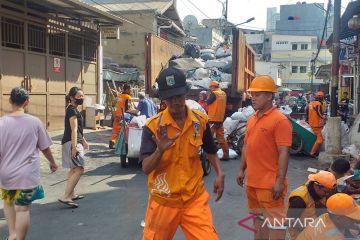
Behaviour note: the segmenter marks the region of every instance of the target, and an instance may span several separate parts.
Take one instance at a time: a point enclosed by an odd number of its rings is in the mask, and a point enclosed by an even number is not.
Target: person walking
[[[140,113],[140,115],[145,115],[147,119],[157,114],[157,108],[155,104],[151,99],[146,97],[144,92],[139,92],[138,94],[139,98],[139,102],[137,107],[135,111],[134,109],[135,113],[141,112]]]
[[[227,142],[224,136],[224,128],[223,124],[225,115],[226,107],[226,99],[227,97],[225,92],[221,90],[219,86],[219,82],[213,80],[208,88],[212,91],[210,95],[206,100],[206,104],[208,105],[208,114],[209,122],[211,126],[212,134],[215,135],[217,140],[223,151],[223,155],[221,160],[229,160],[229,147]]]
[[[317,95],[316,96],[315,101],[310,102],[308,106],[307,116],[307,120],[314,133],[316,136],[316,141],[313,146],[310,152],[310,156],[316,157],[317,154],[320,147],[323,142],[323,140],[322,131],[325,124],[325,116],[323,112],[322,105],[324,94],[321,90],[315,94]]]
[[[121,130],[121,125],[120,121],[125,113],[133,109],[131,93],[131,89],[130,85],[126,84],[124,84],[122,92],[117,94],[117,101],[115,114],[112,129],[113,127],[111,139],[109,143],[109,148],[112,149],[114,148],[116,141]]]
[[[304,223],[318,217],[317,208],[324,208],[323,202],[326,202],[327,198],[336,193],[336,179],[334,175],[330,172],[326,171],[319,171],[318,173],[309,175],[308,180],[305,184],[300,186],[291,192],[288,199],[288,205],[287,218],[293,220],[288,227],[288,230],[291,240],[295,240],[296,238],[304,228]]]
[[[206,91],[202,91],[199,93],[198,102],[203,109],[208,113],[208,105],[206,103],[207,96],[207,92]]]
[[[214,191],[217,201],[221,198],[224,188],[224,174],[220,166],[220,162],[216,154],[217,150],[213,140],[207,118],[202,112],[188,108],[185,103],[185,96],[189,90],[184,73],[180,70],[170,67],[161,72],[157,80],[160,97],[166,102],[167,108],[162,112],[147,121],[143,131],[140,152],[140,161],[142,165],[142,169],[148,176],[148,187],[149,197],[145,220],[145,226],[143,240],[171,240],[180,224],[186,239],[211,240],[219,239],[213,225],[210,207],[208,202],[210,197],[205,188],[202,167],[199,155],[200,148],[203,148],[217,175],[214,184]]]
[[[30,224],[30,206],[33,201],[44,197],[44,191],[40,184],[40,161],[39,150],[43,153],[45,157],[49,162],[51,172],[55,172],[58,168],[53,157],[50,147],[52,143],[51,139],[45,128],[44,124],[37,118],[25,113],[25,109],[29,106],[29,94],[24,88],[16,87],[10,92],[10,101],[12,110],[10,114],[0,118],[0,181],[1,197],[4,201],[4,211],[9,233],[8,240],[25,240]]]
[[[347,123],[347,120],[349,112],[349,105],[350,101],[348,97],[348,92],[344,92],[343,95],[343,96],[340,101],[339,108],[338,112],[341,117],[341,121],[344,121],[342,122]]]
[[[269,76],[257,76],[252,82],[248,91],[251,95],[252,105],[256,112],[247,122],[246,133],[242,150],[239,173],[237,178],[237,182],[240,186],[244,186],[245,171],[246,173],[246,188],[249,212],[258,216],[255,221],[255,226],[256,230],[255,239],[274,239],[283,239],[285,236],[285,228],[274,224],[276,221],[281,223],[285,215],[285,210],[284,201],[288,185],[286,175],[288,166],[289,154],[289,149],[292,143],[292,127],[289,119],[273,106],[272,102],[277,89],[273,79]],[[273,224],[262,228],[263,221],[260,219],[265,217],[267,221]]]
[[[84,171],[85,159],[84,155],[85,151],[89,149],[89,146],[83,134],[83,117],[77,108],[82,105],[84,100],[84,94],[81,88],[76,87],[72,87],[69,92],[66,98],[67,99],[68,105],[66,109],[64,134],[62,140],[62,167],[70,169],[67,179],[64,195],[58,201],[72,208],[77,208],[78,204],[74,201],[84,198],[84,195],[75,195],[75,188],[79,181]]]

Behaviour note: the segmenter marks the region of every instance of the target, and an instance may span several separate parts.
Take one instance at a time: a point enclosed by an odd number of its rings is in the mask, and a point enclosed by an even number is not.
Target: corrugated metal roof
[[[89,4],[103,11],[108,12],[114,12],[118,13],[129,12],[154,11],[162,14],[169,8],[173,5],[173,0],[158,0],[154,1],[144,0],[79,0]]]
[[[38,0],[28,0],[27,3],[30,8],[46,13],[51,13],[62,14],[76,18],[83,19],[93,20],[105,24],[115,24],[120,25],[125,20],[118,16],[116,16],[110,13],[101,11],[98,9],[85,3],[81,2],[77,0],[42,0],[40,4]]]

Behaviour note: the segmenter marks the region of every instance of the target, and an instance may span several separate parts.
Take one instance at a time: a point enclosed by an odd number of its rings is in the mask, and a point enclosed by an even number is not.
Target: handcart
[[[298,123],[297,123],[295,119],[291,118],[288,118],[291,122],[293,130],[292,135],[292,145],[290,149],[290,154],[294,155],[295,154],[304,153],[308,155],[310,155],[311,150],[313,146],[316,141],[316,135],[309,131]]]
[[[122,168],[124,168],[128,165],[135,164],[133,163],[138,163],[139,159],[140,146],[139,142],[141,142],[141,138],[143,129],[129,126],[130,118],[125,117],[125,114],[122,114],[120,121],[122,127],[116,142],[115,149],[115,153],[120,155],[120,163]]]

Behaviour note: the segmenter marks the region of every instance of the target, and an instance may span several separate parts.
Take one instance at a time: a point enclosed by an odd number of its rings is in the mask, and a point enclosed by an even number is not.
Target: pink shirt
[[[27,114],[18,116],[5,116],[0,119],[0,187],[8,190],[23,189],[29,189],[37,187],[40,183],[40,161],[39,150],[46,150],[52,143],[51,139],[46,130],[42,122],[37,118]]]

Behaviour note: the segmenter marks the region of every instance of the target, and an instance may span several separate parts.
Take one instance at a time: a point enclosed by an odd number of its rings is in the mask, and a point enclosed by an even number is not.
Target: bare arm
[[[238,186],[239,184],[242,188],[244,184],[245,172],[247,167],[246,162],[245,151],[246,153],[246,145],[244,144],[242,148],[241,155],[240,166],[239,173],[236,180],[237,180]]]
[[[50,148],[45,148],[47,149],[42,150],[42,152],[47,160],[48,160],[50,164],[50,168],[52,172],[55,172],[58,168],[57,164],[56,164],[51,151]]]
[[[279,146],[278,147],[279,157],[279,161],[278,163],[279,167],[278,169],[277,180],[284,182],[287,172],[288,167],[289,155],[289,147]]]
[[[279,157],[278,166],[278,171],[276,181],[272,189],[273,195],[273,199],[275,200],[279,199],[282,195],[285,187],[284,182],[285,180],[288,167],[289,155],[289,147],[282,146],[278,146]]]
[[[72,155],[74,158],[77,153],[77,148],[76,150],[77,144],[77,137],[78,123],[77,118],[76,116],[72,116],[69,120],[71,129],[71,135],[72,151]]]
[[[214,194],[217,194],[217,198],[214,200],[217,201],[221,199],[224,189],[224,183],[225,175],[221,168],[220,163],[220,161],[217,155],[218,154],[210,154],[206,153],[206,156],[209,161],[217,174],[217,178],[215,179],[214,186]]]
[[[149,156],[145,158],[142,162],[142,169],[147,175],[151,173],[158,165],[160,162],[161,158],[163,154],[159,148],[157,148],[154,153],[153,153]]]
[[[147,175],[151,173],[159,164],[161,160],[161,158],[163,154],[175,141],[180,135],[180,133],[177,134],[172,137],[169,137],[167,133],[167,126],[160,126],[158,130],[157,129],[157,134],[158,138],[154,136],[152,138],[155,142],[157,146],[156,150],[149,156],[145,158],[142,162],[142,169]]]

